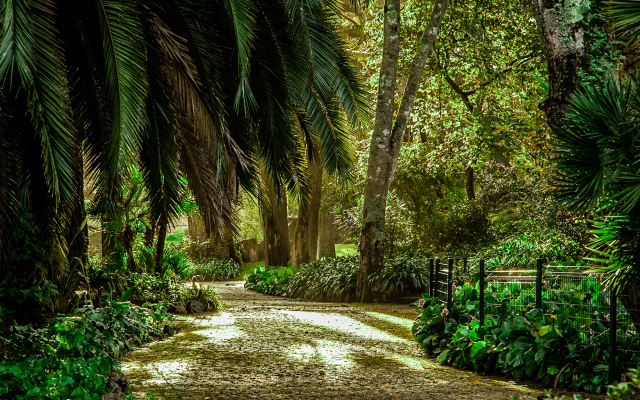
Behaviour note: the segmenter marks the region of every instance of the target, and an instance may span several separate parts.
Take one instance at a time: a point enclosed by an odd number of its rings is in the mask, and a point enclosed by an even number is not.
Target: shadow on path
[[[123,373],[131,380],[137,396],[141,399],[353,399],[458,399],[507,400],[511,398],[535,399],[540,392],[535,388],[442,366],[426,358],[412,338],[410,327],[417,313],[408,305],[316,303],[264,295],[243,289],[243,282],[216,282],[217,287],[226,309],[222,312],[186,318],[183,323],[184,332],[168,340],[151,344],[128,355],[122,364]]]

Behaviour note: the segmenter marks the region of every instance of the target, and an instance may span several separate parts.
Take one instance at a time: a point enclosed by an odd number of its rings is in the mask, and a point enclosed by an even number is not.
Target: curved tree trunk
[[[270,203],[270,210],[262,210],[263,225],[264,233],[265,259],[265,266],[286,266],[290,259],[290,253],[288,237],[287,212],[287,203],[286,194],[283,189],[280,196],[276,198],[273,180],[269,176],[265,180],[265,184],[267,191],[267,197]]]
[[[296,223],[294,242],[294,247],[292,250],[292,265],[297,265],[309,263],[316,260],[319,230],[319,216],[321,203],[322,181],[322,175],[323,171],[320,157],[316,157],[309,161],[309,176],[310,198],[305,200],[301,199],[299,205],[298,217]]]
[[[386,200],[389,188],[398,159],[403,137],[407,127],[427,57],[440,29],[443,17],[446,11],[448,0],[436,0],[429,23],[422,36],[412,63],[402,99],[398,111],[395,124],[393,120],[398,58],[399,54],[400,0],[386,0],[384,10],[384,41],[375,119],[371,141],[363,208],[363,224],[360,245],[360,264],[357,281],[357,298],[363,302],[369,302],[382,295],[373,292],[368,281],[370,275],[384,266],[384,247]]]

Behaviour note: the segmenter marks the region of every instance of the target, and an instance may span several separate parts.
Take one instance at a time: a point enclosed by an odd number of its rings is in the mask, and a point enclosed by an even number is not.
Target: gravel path
[[[459,399],[506,400],[511,398],[536,399],[541,392],[534,387],[442,366],[426,358],[412,339],[410,328],[416,313],[407,305],[316,303],[263,295],[243,289],[243,282],[217,282],[217,286],[226,311],[186,318],[182,322],[184,331],[170,339],[152,344],[128,355],[122,362],[122,370],[132,383],[135,394],[142,399],[361,399]]]

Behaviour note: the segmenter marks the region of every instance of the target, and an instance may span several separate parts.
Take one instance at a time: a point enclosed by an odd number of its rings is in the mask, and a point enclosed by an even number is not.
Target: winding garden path
[[[416,313],[407,305],[372,305],[306,302],[260,294],[245,290],[242,282],[217,282],[217,286],[225,307],[224,312],[203,314],[183,319],[183,332],[167,340],[154,343],[128,355],[122,363],[122,370],[132,383],[135,394],[142,399],[314,399],[343,398],[370,399],[459,399],[506,400],[510,398],[535,399],[540,394],[538,390],[511,382],[442,366],[424,357],[412,338],[410,328]]]

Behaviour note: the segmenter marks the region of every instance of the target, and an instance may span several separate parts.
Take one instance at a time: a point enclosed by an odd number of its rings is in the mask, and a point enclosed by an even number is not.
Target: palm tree
[[[124,199],[123,183],[134,170],[140,170],[150,206],[150,219],[165,226],[174,219],[186,181],[205,217],[207,229],[235,233],[233,201],[238,182],[247,192],[260,196],[260,165],[273,176],[275,188],[305,195],[306,179],[304,151],[294,129],[294,117],[302,123],[305,142],[319,141],[325,168],[332,173],[346,173],[351,161],[350,125],[356,124],[366,106],[364,92],[335,29],[338,7],[334,1],[282,0],[94,0],[76,3],[70,0],[9,0],[0,2],[0,156],[0,199],[5,204],[22,204],[34,213],[43,261],[54,271],[65,267],[70,235],[62,232],[79,232],[83,218],[76,217],[84,174],[95,177],[96,211],[108,217]],[[20,248],[8,234],[7,225],[16,221],[18,213],[10,206],[0,208],[0,247],[6,261]]]

